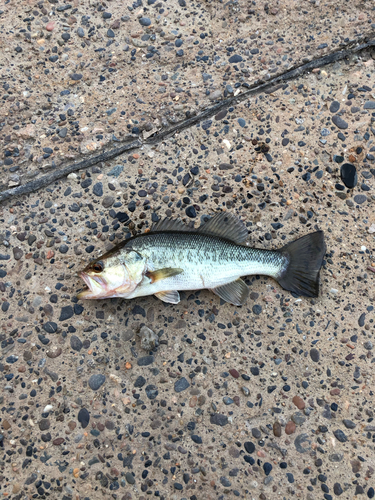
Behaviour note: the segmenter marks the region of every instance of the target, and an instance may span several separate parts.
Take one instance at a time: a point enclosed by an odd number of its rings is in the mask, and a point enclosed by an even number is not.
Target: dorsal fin
[[[190,232],[195,230],[189,227],[190,226],[185,225],[181,219],[178,219],[164,218],[153,224],[150,231],[152,232],[157,231],[167,231]]]
[[[199,227],[197,232],[204,234],[220,237],[230,240],[238,244],[243,244],[246,240],[248,236],[248,232],[246,227],[243,222],[234,215],[226,212],[222,212],[217,214]]]

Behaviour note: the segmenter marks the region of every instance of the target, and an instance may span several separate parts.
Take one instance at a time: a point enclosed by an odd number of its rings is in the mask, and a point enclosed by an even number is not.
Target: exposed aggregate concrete
[[[346,499],[374,497],[375,441],[373,364],[375,277],[375,88],[374,53],[370,50],[238,103],[162,142],[70,175],[38,192],[10,200],[0,206],[1,376],[1,425],[0,492],[6,499],[53,498],[183,499],[260,498]],[[121,3],[22,3],[2,6],[1,30],[7,41],[3,53],[2,162],[4,189],[90,153],[112,147],[118,139],[145,137],[242,90],[242,83],[264,79],[372,29],[373,11],[360,3],[314,2],[237,3],[149,2],[125,6]],[[222,302],[209,291],[181,293],[181,303],[168,306],[152,296],[133,300],[78,301],[75,297],[82,284],[75,272],[123,238],[146,230],[161,217],[178,217],[195,226],[220,209],[236,213],[249,228],[249,245],[273,249],[316,229],[325,231],[327,251],[321,274],[321,296],[316,299],[299,298],[281,289],[273,280],[257,276],[246,278],[251,293],[246,305],[239,308]]]

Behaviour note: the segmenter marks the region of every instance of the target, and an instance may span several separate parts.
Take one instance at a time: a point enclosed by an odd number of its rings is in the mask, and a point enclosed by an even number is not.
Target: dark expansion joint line
[[[90,167],[98,163],[111,160],[130,150],[136,149],[144,145],[156,145],[174,134],[192,126],[215,115],[219,111],[228,107],[232,104],[243,101],[254,95],[258,95],[263,92],[269,94],[283,87],[284,83],[297,78],[313,70],[345,59],[369,48],[375,46],[375,33],[370,33],[347,43],[338,50],[332,52],[322,57],[314,59],[287,71],[266,82],[258,80],[251,84],[242,84],[247,90],[236,96],[231,97],[208,108],[198,115],[189,118],[170,128],[143,141],[139,139],[124,144],[101,154],[53,171],[27,183],[4,191],[0,193],[0,203],[10,198],[34,192],[64,177],[73,172]]]

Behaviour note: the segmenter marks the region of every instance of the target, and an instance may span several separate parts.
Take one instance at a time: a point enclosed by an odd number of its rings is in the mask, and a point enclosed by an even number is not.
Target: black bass
[[[88,287],[77,295],[81,299],[95,299],[117,297],[129,299],[153,294],[164,302],[176,304],[181,300],[178,291],[186,290],[209,289],[225,301],[238,306],[246,302],[250,290],[241,277],[251,275],[264,275],[273,277],[284,289],[309,297],[316,297],[319,293],[319,273],[326,250],[323,231],[308,234],[292,242],[277,250],[263,250],[246,246],[248,232],[245,225],[233,215],[224,212],[216,215],[198,228],[187,227],[181,220],[164,219],[153,225],[150,232],[133,237],[120,243],[111,250],[92,262],[79,274]]]

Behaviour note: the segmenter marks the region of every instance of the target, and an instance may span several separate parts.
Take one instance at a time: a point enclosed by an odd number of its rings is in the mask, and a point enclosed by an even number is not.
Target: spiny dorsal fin
[[[222,299],[227,302],[237,306],[243,305],[246,301],[249,293],[248,285],[247,287],[246,283],[240,278],[235,281],[226,284],[211,290]]]
[[[152,232],[159,231],[166,231],[185,232],[189,232],[193,231],[193,229],[184,224],[182,220],[178,219],[164,218],[153,224],[150,231]]]
[[[155,294],[155,296],[164,302],[169,303],[176,304],[180,302],[180,296],[178,292],[179,291],[174,290],[172,291],[162,291]]]
[[[151,283],[154,283],[160,280],[161,280],[181,274],[184,270],[180,268],[162,268],[164,269],[160,269],[153,271],[148,271],[146,272],[146,276],[151,279]]]
[[[238,244],[243,244],[246,240],[248,236],[248,232],[246,227],[243,222],[234,215],[226,212],[222,212],[217,214],[197,229],[199,233],[220,237],[230,240]]]

